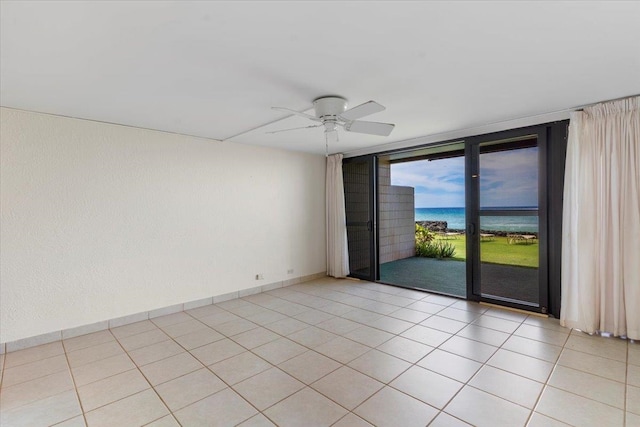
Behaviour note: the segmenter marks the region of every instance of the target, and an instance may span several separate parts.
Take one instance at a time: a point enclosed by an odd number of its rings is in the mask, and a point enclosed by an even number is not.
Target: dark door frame
[[[470,300],[487,302],[515,308],[544,313],[548,313],[548,255],[547,246],[548,242],[547,223],[547,172],[546,168],[547,152],[547,129],[545,125],[536,126],[471,137],[467,139],[465,156],[466,172],[465,176],[466,184],[467,262],[467,298]],[[538,152],[538,238],[539,250],[538,287],[539,291],[537,307],[529,304],[520,303],[481,295],[480,225],[479,221],[482,211],[480,204],[479,169],[481,146],[506,140],[523,140],[529,137],[536,137]],[[509,215],[508,211],[503,214]]]
[[[506,139],[510,136],[522,135],[535,129],[539,131],[544,128],[546,142],[546,152],[541,162],[546,171],[541,178],[545,189],[540,191],[544,198],[547,208],[546,216],[547,228],[547,243],[545,247],[546,252],[539,254],[547,260],[546,274],[547,278],[548,308],[548,313],[560,318],[561,288],[562,214],[563,202],[564,172],[569,120],[563,120],[549,123],[463,138],[459,138],[414,146],[396,150],[388,150],[373,154],[344,159],[345,162],[374,158],[370,162],[370,181],[369,185],[370,203],[370,211],[373,215],[372,222],[373,227],[371,239],[372,255],[372,264],[375,278],[365,279],[375,281],[379,280],[378,246],[378,227],[377,220],[378,216],[377,189],[377,156],[413,151],[422,148],[434,147],[454,143],[465,142],[466,147],[475,137],[491,140]],[[473,300],[472,278],[473,270],[467,269],[467,298]],[[465,168],[467,162],[471,162],[470,156],[465,156]],[[471,196],[467,189],[465,198]],[[474,231],[468,228],[467,233]],[[468,199],[465,204],[469,205]]]

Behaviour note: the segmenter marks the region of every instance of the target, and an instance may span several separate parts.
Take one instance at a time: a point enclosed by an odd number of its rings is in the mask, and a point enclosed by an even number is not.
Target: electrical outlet
[[[287,274],[292,274],[294,273],[294,269],[288,269],[287,272]]]
[[[263,274],[256,274],[255,279],[258,280],[262,280],[264,279]]]

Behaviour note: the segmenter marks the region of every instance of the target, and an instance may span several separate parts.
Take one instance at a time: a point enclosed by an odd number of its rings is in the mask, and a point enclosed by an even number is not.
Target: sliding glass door
[[[413,149],[345,159],[343,169],[351,276],[363,279],[493,303],[560,316],[560,297],[563,175],[568,122],[564,121],[418,147]]]
[[[468,170],[467,180],[469,188],[467,223],[468,227],[467,234],[471,243],[468,247],[470,289],[472,298],[546,313],[548,305],[546,263],[546,177],[545,165],[546,151],[546,133],[543,128],[521,135],[514,132],[497,141],[489,137],[476,137],[470,141],[467,148]]]

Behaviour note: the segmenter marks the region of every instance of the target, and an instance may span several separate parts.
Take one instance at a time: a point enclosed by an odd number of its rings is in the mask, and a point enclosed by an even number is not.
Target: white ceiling
[[[15,2],[2,0],[0,15],[0,105],[10,107],[225,140],[324,154],[325,143],[321,127],[271,135],[264,132],[312,124],[294,116],[260,128],[287,115],[269,108],[277,105],[303,111],[310,109],[314,99],[324,95],[344,95],[352,107],[372,99],[386,106],[388,110],[363,119],[397,124],[389,138],[341,132],[340,142],[330,145],[330,152],[362,151],[396,142],[554,112],[604,100],[640,93],[640,2],[186,2],[114,2],[82,1]]]

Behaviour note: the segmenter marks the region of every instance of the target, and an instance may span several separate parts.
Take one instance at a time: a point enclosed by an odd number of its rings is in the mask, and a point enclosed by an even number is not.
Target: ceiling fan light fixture
[[[328,132],[337,131],[337,125],[336,121],[332,121],[330,121],[332,120],[326,121],[323,123],[325,130],[325,132]]]

